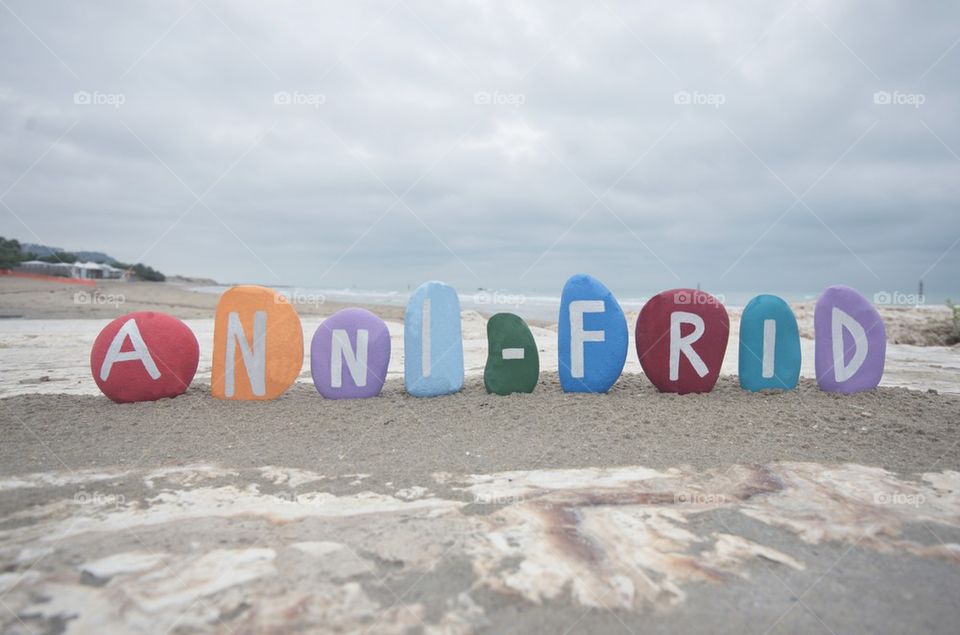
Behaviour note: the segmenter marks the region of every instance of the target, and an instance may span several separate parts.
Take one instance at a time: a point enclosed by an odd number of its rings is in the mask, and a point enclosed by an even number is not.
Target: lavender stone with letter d
[[[343,399],[372,397],[379,394],[385,382],[391,351],[391,343],[389,331],[384,321],[369,311],[358,308],[349,308],[337,312],[328,318],[317,328],[311,343],[311,370],[314,384],[320,394],[329,399]]]
[[[883,320],[873,305],[862,295],[850,287],[838,285],[827,288],[817,301],[814,316],[815,338],[815,365],[817,380],[821,390],[829,392],[850,393],[872,389],[878,386],[883,374],[885,360],[886,336]]]

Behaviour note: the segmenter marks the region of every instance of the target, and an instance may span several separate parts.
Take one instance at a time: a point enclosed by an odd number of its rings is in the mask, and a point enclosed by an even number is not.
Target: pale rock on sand
[[[506,605],[511,616],[566,599],[575,609],[618,609],[630,624],[673,616],[707,587],[748,586],[757,571],[772,570],[780,576],[806,575],[818,551],[894,554],[916,566],[960,567],[960,545],[917,541],[906,533],[908,523],[921,521],[945,536],[960,531],[960,472],[933,472],[906,479],[878,467],[785,462],[699,471],[684,466],[659,470],[637,467],[436,475],[431,498],[406,501],[362,489],[340,494],[290,487],[264,494],[274,468],[246,470],[233,485],[208,485],[168,472],[140,471],[134,480],[157,481],[162,494],[129,492],[123,504],[62,505],[54,490],[37,489],[35,508],[28,521],[4,518],[2,565],[17,571],[16,553],[53,548],[43,561],[7,587],[4,602],[12,610],[0,616],[3,632],[15,632],[24,616],[41,630],[65,623],[68,633],[149,632],[174,626],[215,633],[331,628],[347,631],[422,628],[425,632],[468,633],[487,628]],[[412,579],[433,590],[419,599],[381,593],[382,585],[409,585]],[[78,567],[70,554],[90,554]],[[48,479],[29,475],[23,480],[40,484]],[[739,516],[767,529],[760,534]],[[104,481],[128,476],[104,473]]]

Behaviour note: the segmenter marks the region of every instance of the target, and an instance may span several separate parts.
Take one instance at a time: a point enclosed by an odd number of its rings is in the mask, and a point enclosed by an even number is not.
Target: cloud
[[[0,8],[0,144],[0,234],[72,248],[103,249],[124,260],[143,260],[166,272],[214,276],[222,280],[311,286],[399,288],[437,277],[459,285],[529,290],[559,289],[567,275],[585,269],[628,295],[697,283],[714,290],[814,291],[836,281],[876,289],[912,289],[923,275],[931,292],[956,294],[960,253],[958,95],[957,7],[825,2],[649,4],[645,3],[479,3],[445,6],[427,2],[350,3],[335,5],[204,1],[151,6],[47,6],[17,1]]]

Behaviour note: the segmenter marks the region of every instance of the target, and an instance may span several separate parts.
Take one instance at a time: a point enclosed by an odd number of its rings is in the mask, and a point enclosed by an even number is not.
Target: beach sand
[[[0,595],[0,632],[209,632],[532,633],[717,632],[956,632],[960,557],[960,395],[956,348],[892,345],[887,377],[923,390],[888,386],[855,395],[823,394],[809,377],[788,394],[753,394],[740,390],[727,365],[715,391],[702,395],[660,395],[633,364],[608,395],[563,394],[556,373],[555,333],[550,325],[534,326],[546,368],[533,395],[486,395],[479,374],[486,351],[483,315],[464,314],[468,383],[460,394],[432,399],[413,399],[402,390],[401,312],[383,308],[395,345],[391,376],[381,397],[356,401],[324,401],[308,383],[299,383],[275,402],[220,402],[209,396],[209,347],[215,298],[170,285],[127,287],[121,306],[73,305],[72,289],[42,289],[33,284],[0,287],[0,312],[25,318],[0,321],[0,433]],[[188,320],[204,350],[200,377],[184,396],[160,402],[118,405],[97,394],[86,365],[91,340],[110,317],[140,309],[165,310]],[[302,310],[307,337],[332,307],[323,305]]]
[[[95,287],[26,278],[0,277],[0,317],[36,319],[50,318],[59,319],[110,319],[135,311],[163,311],[181,319],[213,317],[218,298],[216,294],[193,291],[190,283],[127,282],[104,280],[97,281]],[[306,302],[294,303],[299,314],[309,316],[324,316],[349,306],[325,301],[314,303]],[[350,305],[368,308],[385,319],[403,320],[403,309],[398,307]]]
[[[555,374],[545,374],[534,395],[488,396],[475,376],[458,395],[432,399],[410,398],[393,379],[380,398],[331,402],[301,384],[271,403],[229,403],[214,401],[200,384],[178,399],[120,406],[95,396],[23,395],[0,400],[3,440],[0,446],[0,589],[13,614],[0,615],[3,632],[201,632],[547,633],[688,632],[819,632],[825,623],[832,632],[954,632],[957,614],[953,593],[960,581],[960,398],[895,387],[845,397],[821,392],[807,379],[791,394],[745,394],[727,377],[709,395],[660,395],[640,375],[626,375],[607,396],[562,394]]]
[[[697,395],[660,394],[641,375],[625,375],[607,395],[563,394],[556,373],[544,373],[533,395],[488,396],[479,377],[470,378],[463,392],[439,398],[415,398],[404,393],[402,380],[390,380],[380,397],[362,400],[325,400],[310,386],[298,384],[277,400],[266,402],[226,402],[210,398],[208,385],[194,385],[185,396],[159,402],[117,405],[100,396],[25,395],[4,399],[2,405],[9,418],[0,461],[9,473],[56,470],[65,464],[96,468],[129,463],[159,467],[171,460],[181,464],[215,462],[243,468],[269,464],[314,469],[321,465],[338,473],[366,473],[397,484],[416,485],[440,470],[467,473],[539,468],[605,466],[640,464],[661,469],[686,463],[701,468],[782,460],[864,463],[904,473],[936,468],[960,470],[960,398],[892,387],[851,395],[823,393],[808,379],[796,390],[781,394],[744,393],[733,378],[723,377],[712,393]],[[22,420],[46,443],[24,453],[34,436],[14,424]]]

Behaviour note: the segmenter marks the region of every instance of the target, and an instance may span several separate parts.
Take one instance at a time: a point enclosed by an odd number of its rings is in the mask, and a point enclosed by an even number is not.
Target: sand
[[[191,289],[192,283],[169,283],[98,281],[95,287],[24,278],[0,277],[0,318],[57,319],[79,318],[88,319],[112,319],[129,312],[150,310],[166,312],[181,319],[200,318],[212,318],[218,298],[215,294],[198,292]],[[310,298],[303,298],[302,302],[294,303],[299,314],[309,316],[328,315],[348,306],[326,301],[309,302]],[[403,320],[403,309],[396,307],[359,305],[374,311],[383,318]]]
[[[463,393],[434,399],[413,399],[402,390],[402,326],[397,308],[378,309],[390,324],[395,350],[390,380],[380,398],[330,402],[301,382],[274,402],[238,403],[212,400],[207,382],[214,298],[173,285],[130,285],[120,306],[72,302],[75,291],[0,280],[0,314],[24,316],[0,324],[0,612],[0,632],[149,633],[369,632],[373,633],[876,632],[954,632],[960,615],[954,597],[960,581],[960,403],[956,348],[891,345],[887,377],[922,390],[890,386],[848,397],[820,392],[808,377],[790,394],[751,394],[740,390],[727,365],[715,391],[704,395],[659,395],[632,363],[609,395],[562,394],[555,370],[555,333],[548,324],[533,327],[547,368],[534,395],[487,396],[479,375],[485,353],[484,316],[470,312],[463,316],[468,377]],[[166,310],[186,319],[206,347],[199,379],[183,397],[153,403],[116,405],[94,392],[85,365],[92,337],[115,314],[138,309]],[[302,310],[307,334],[335,307],[320,305]]]
[[[609,395],[565,395],[555,374],[546,374],[533,395],[489,396],[475,377],[460,394],[434,399],[410,398],[393,379],[380,398],[332,403],[302,384],[270,403],[218,403],[203,385],[174,400],[120,406],[93,396],[23,395],[0,400],[0,566],[0,592],[13,614],[0,615],[3,632],[57,631],[67,626],[69,633],[132,632],[395,632],[400,633],[715,632],[718,619],[736,632],[818,632],[822,622],[835,632],[953,632],[958,614],[951,592],[960,581],[960,397],[889,388],[848,396],[821,393],[808,379],[792,394],[745,394],[727,377],[708,395],[662,395],[639,375],[626,375]]]
[[[390,380],[381,397],[363,400],[326,401],[311,387],[299,384],[274,402],[221,402],[210,397],[208,385],[193,386],[187,395],[161,402],[117,405],[102,397],[27,395],[0,400],[5,422],[0,461],[7,473],[55,470],[65,465],[91,467],[132,464],[152,466],[213,462],[242,468],[270,464],[347,473],[366,473],[394,483],[415,484],[437,471],[482,472],[551,467],[578,467],[640,464],[658,468],[687,464],[700,468],[781,460],[864,463],[906,473],[932,469],[960,469],[960,398],[893,388],[845,396],[820,392],[812,381],[804,380],[798,390],[783,394],[752,394],[741,391],[733,378],[723,378],[710,394],[679,396],[659,393],[640,375],[625,375],[608,395],[564,394],[555,373],[545,374],[533,395],[488,396],[479,377],[471,378],[461,394],[424,400],[406,395],[400,380]]]

